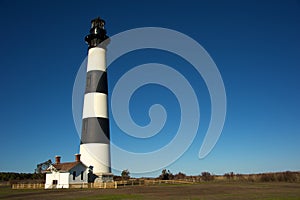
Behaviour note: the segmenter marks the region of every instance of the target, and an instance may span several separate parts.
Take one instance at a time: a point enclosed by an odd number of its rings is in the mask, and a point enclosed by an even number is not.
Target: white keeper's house
[[[62,188],[70,188],[70,186],[75,187],[83,187],[84,184],[89,182],[89,178],[91,179],[92,172],[90,168],[83,164],[80,160],[80,154],[75,154],[75,161],[73,162],[60,163],[60,156],[56,156],[55,159],[56,160],[55,164],[51,164],[49,168],[48,168],[46,172],[46,176],[45,189]]]

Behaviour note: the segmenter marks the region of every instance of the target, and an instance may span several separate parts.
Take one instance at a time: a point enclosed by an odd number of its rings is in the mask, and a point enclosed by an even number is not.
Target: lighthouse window
[[[75,180],[76,175],[76,171],[73,171],[73,180]]]

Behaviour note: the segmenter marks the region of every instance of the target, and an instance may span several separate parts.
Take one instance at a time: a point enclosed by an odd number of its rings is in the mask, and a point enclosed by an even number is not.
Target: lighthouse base
[[[107,182],[105,183],[109,182],[113,182],[113,174],[111,173],[103,173],[99,174],[96,174],[97,177],[94,181],[94,183],[102,183]]]

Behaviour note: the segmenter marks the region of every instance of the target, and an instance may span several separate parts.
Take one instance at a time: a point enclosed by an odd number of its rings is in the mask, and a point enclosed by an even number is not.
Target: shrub
[[[285,171],[287,172],[278,173],[277,178],[278,181],[292,182],[296,182],[297,180],[297,176],[295,172]]]
[[[179,173],[174,175],[174,178],[175,180],[184,179],[186,178],[186,174],[179,172]]]
[[[276,180],[275,177],[276,176],[272,173],[263,173],[262,175],[261,173],[260,180],[260,181],[265,182],[272,182]]]
[[[235,173],[231,172],[229,173],[225,173],[224,176],[229,180],[233,180],[235,175],[233,174]]]

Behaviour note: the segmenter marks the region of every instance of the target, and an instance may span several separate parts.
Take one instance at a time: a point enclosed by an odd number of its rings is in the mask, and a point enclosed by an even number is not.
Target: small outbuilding
[[[56,156],[55,159],[56,160],[55,164],[51,164],[49,168],[48,168],[46,172],[46,176],[45,189],[62,188],[78,187],[79,188],[84,186],[84,184],[89,182],[89,178],[92,173],[90,168],[83,164],[80,160],[80,154],[76,154],[75,157],[75,161],[73,162],[60,163],[61,156]]]

